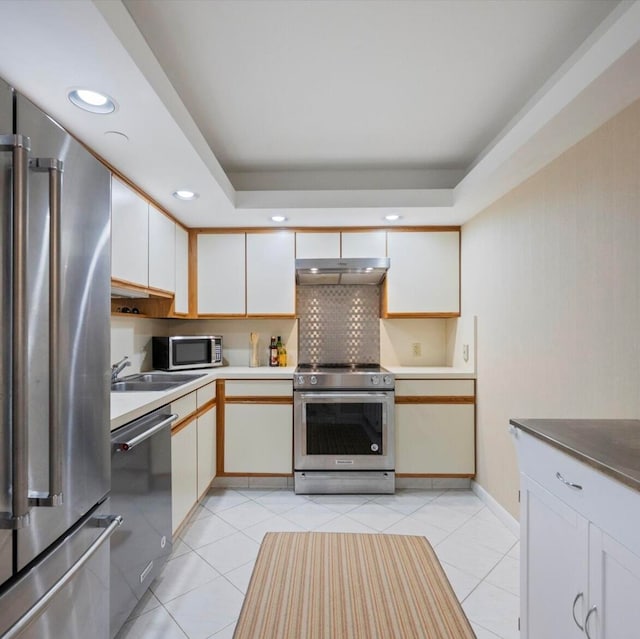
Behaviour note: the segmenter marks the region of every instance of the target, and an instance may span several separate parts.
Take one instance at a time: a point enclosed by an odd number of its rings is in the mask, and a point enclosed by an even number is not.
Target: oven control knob
[[[297,381],[297,383],[301,385],[304,384],[305,379],[304,376],[298,376]]]
[[[377,376],[373,376],[371,380],[374,385],[378,385],[380,381],[380,378]]]
[[[310,378],[310,383],[313,385],[317,384],[317,380],[318,381],[316,376],[312,375]]]
[[[391,377],[389,376],[385,376],[384,379],[384,384],[389,385],[391,385],[392,381]]]

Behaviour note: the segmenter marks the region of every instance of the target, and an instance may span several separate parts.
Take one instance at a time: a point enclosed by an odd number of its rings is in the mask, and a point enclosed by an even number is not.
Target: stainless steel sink
[[[168,383],[166,382],[181,384],[186,383],[194,380],[203,377],[206,373],[194,374],[158,373],[143,373],[126,377],[123,381],[158,382]]]
[[[175,388],[189,382],[204,376],[206,374],[187,374],[155,373],[145,373],[128,376],[111,384],[111,391],[116,392],[144,392],[163,391]]]

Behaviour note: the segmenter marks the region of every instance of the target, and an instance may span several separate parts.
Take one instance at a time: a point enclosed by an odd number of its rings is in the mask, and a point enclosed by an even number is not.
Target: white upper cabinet
[[[153,206],[149,206],[149,287],[171,292],[175,292],[175,223],[169,218]]]
[[[117,179],[112,178],[112,227],[111,231],[112,247],[111,274],[113,278],[143,287],[148,287],[148,269],[149,209],[147,201],[142,198],[134,191]]]
[[[388,231],[387,236],[387,253],[390,260],[390,268],[387,275],[387,316],[399,315],[450,316],[458,315],[460,311],[459,264],[460,264],[459,241],[460,235],[458,231],[412,232]]]
[[[197,311],[199,315],[245,315],[245,234],[211,234],[203,233],[198,235],[197,246],[197,288],[198,302]],[[292,268],[294,262],[291,256]]]
[[[248,233],[246,237],[247,299],[247,315],[295,315],[295,238],[292,232],[283,231],[274,233]]]
[[[355,258],[386,257],[386,231],[365,231],[363,232],[330,232],[326,233],[306,232],[296,232],[296,258]]]
[[[340,232],[325,233],[303,232],[298,232],[296,235],[296,258],[340,258]]]
[[[365,258],[386,257],[386,231],[368,231],[364,232],[342,232],[342,252],[341,256],[347,258]]]
[[[189,264],[188,249],[189,239],[188,232],[179,225],[175,225],[175,293],[174,312],[178,314],[187,314],[189,310],[188,303],[188,268]]]

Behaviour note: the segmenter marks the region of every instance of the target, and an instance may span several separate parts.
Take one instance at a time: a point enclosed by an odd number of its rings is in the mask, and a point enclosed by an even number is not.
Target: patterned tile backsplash
[[[300,363],[379,363],[380,355],[380,287],[367,285],[297,286],[297,305],[299,321],[299,344],[298,357]]]

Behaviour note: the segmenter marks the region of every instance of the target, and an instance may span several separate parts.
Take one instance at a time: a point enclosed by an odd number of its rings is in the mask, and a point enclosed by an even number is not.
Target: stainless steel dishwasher
[[[164,406],[112,432],[111,441],[111,465],[112,473],[111,506],[123,515],[124,522],[111,538],[110,625],[110,636],[114,637],[164,565],[172,550],[171,523],[171,437],[170,426],[178,417],[170,413],[169,406]]]

